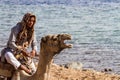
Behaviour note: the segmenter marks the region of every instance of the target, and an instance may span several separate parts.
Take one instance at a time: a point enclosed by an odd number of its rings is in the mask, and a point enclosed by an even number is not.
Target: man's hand
[[[33,49],[30,53],[31,57],[35,57],[36,51],[34,50]]]
[[[21,51],[25,57],[26,56],[31,57],[30,53],[25,50],[21,50]]]

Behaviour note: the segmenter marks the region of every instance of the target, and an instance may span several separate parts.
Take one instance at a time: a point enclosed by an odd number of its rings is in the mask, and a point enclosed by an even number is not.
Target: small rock
[[[111,69],[105,68],[104,71],[104,72],[108,72],[113,70]]]
[[[74,62],[66,64],[63,66],[66,68],[71,68],[79,70],[81,70],[83,65],[81,63],[77,62]]]

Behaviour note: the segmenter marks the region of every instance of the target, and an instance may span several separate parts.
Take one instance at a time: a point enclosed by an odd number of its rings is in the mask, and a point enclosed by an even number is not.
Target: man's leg
[[[30,74],[31,72],[28,68],[23,65],[17,60],[13,54],[14,53],[8,52],[5,53],[5,57],[7,61],[7,62],[14,66],[16,70],[18,69],[23,70],[27,73]]]

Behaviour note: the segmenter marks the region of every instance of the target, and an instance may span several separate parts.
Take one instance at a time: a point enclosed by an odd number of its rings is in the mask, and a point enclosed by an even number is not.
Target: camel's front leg
[[[19,70],[16,70],[13,75],[11,80],[20,80],[20,74]]]

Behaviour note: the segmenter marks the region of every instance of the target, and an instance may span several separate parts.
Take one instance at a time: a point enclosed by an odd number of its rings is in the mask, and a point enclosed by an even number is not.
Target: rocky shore
[[[115,74],[111,74],[104,72],[99,72],[94,70],[84,69],[80,68],[82,69],[76,69],[71,67],[67,67],[54,64],[52,64],[50,70],[50,75],[49,80],[120,80],[120,75]]]

